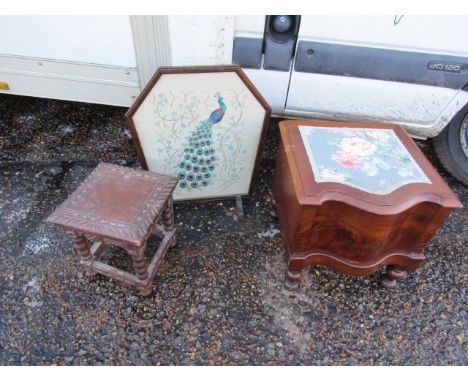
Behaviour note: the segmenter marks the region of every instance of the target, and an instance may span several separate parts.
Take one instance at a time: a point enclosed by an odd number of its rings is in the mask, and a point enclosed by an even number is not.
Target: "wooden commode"
[[[302,269],[307,265],[319,264],[328,266],[339,272],[355,276],[368,275],[386,266],[386,274],[382,284],[387,287],[393,287],[410,271],[418,268],[424,259],[423,250],[453,208],[463,207],[458,199],[405,131],[398,126],[384,124],[319,121],[296,121],[280,121],[281,142],[277,158],[272,190],[274,198],[273,204],[276,209],[285,246],[287,266],[285,285],[290,291],[298,288]]]

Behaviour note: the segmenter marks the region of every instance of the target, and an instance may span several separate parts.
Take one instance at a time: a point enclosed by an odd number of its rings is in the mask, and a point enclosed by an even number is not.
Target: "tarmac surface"
[[[124,108],[4,95],[0,97],[0,365],[384,365],[467,365],[466,314],[466,249],[468,245],[467,208],[454,211],[425,250],[426,263],[408,276],[396,290],[385,290],[379,283],[382,271],[366,278],[351,278],[319,266],[305,268],[301,289],[297,292],[288,292],[282,287],[285,266],[278,224],[269,211],[269,190],[278,142],[277,120],[273,120],[269,128],[259,174],[252,195],[244,199],[245,217],[237,215],[234,201],[181,203],[175,206],[179,244],[167,256],[155,278],[153,295],[142,298],[130,287],[102,276],[88,277],[80,267],[71,243],[62,231],[44,223],[44,219],[69,195],[100,161],[138,167],[134,146],[125,124]],[[420,141],[419,145],[464,204],[468,206],[468,189],[445,172],[437,160],[429,142]],[[107,258],[120,266],[128,267],[130,262],[122,252],[116,249]]]

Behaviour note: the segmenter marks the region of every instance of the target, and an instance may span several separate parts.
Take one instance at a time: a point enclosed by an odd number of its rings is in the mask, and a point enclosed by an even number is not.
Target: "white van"
[[[281,16],[0,16],[0,92],[24,95],[126,106],[130,106],[158,66],[177,66],[239,64],[266,98],[276,116],[387,122],[401,125],[412,135],[419,138],[433,138],[435,149],[443,165],[459,180],[468,185],[468,46],[465,39],[468,34],[468,16],[303,16],[285,15]]]

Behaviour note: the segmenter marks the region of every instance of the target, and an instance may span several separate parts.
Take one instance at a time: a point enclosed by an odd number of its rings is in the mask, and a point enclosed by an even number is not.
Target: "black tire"
[[[439,159],[442,164],[448,172],[465,185],[468,185],[468,157],[466,151],[466,146],[468,139],[468,103],[453,119],[438,136],[433,139],[433,145]],[[465,149],[462,147],[464,143]],[[462,140],[464,141],[462,145]]]

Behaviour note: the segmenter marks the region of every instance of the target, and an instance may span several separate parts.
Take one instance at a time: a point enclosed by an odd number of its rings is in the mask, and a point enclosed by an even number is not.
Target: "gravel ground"
[[[278,224],[269,214],[269,190],[278,140],[277,121],[273,121],[269,129],[260,172],[252,196],[245,199],[245,218],[238,217],[232,201],[176,204],[175,209],[179,244],[168,255],[155,279],[153,296],[139,297],[130,287],[98,275],[90,279],[80,268],[70,242],[61,230],[44,224],[44,220],[101,161],[138,167],[134,148],[124,120],[125,108],[0,95],[0,363],[6,365],[247,365],[467,365],[465,286],[466,282],[467,209],[454,211],[426,249],[427,263],[409,275],[397,290],[385,290],[379,284],[380,272],[365,278],[348,277],[318,266],[305,269],[301,290],[296,293],[285,291],[282,284],[285,267]],[[422,149],[466,206],[468,202],[468,189],[442,170],[428,142],[418,142]],[[122,266],[128,266],[128,260],[117,249],[110,260]]]

